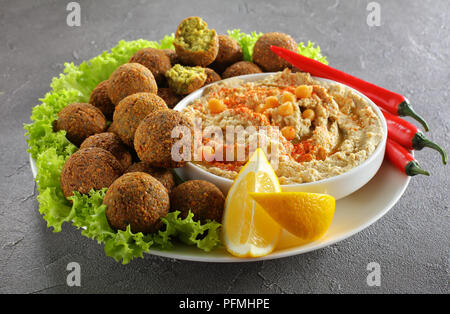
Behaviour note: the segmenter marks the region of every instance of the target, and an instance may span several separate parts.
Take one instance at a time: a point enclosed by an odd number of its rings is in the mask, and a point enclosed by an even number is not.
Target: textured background
[[[0,5],[0,146],[0,293],[80,292],[215,293],[344,293],[421,292],[448,293],[449,249],[449,173],[448,168],[441,165],[439,155],[430,149],[416,154],[423,167],[432,173],[432,177],[415,177],[399,203],[382,219],[364,231],[338,244],[311,253],[279,260],[244,264],[207,264],[179,261],[149,256],[123,266],[104,256],[102,247],[82,236],[73,227],[66,225],[58,235],[51,232],[39,214],[34,181],[30,169],[22,125],[28,122],[32,108],[48,90],[51,79],[62,71],[64,62],[69,61],[77,64],[113,47],[120,39],[131,40],[141,38],[156,40],[175,31],[177,24],[186,16],[199,15],[220,33],[233,28],[239,28],[244,31],[279,31],[289,33],[298,41],[313,40],[320,45],[333,66],[408,96],[421,114],[430,122],[432,132],[426,135],[449,149],[450,117],[449,103],[450,1],[380,1],[382,26],[370,28],[366,23],[368,1],[239,1],[81,1],[81,27],[66,26],[66,1],[2,1]],[[82,287],[66,287],[66,267],[69,262],[80,262],[82,273]],[[382,287],[367,287],[367,264],[372,261],[379,262],[382,272]]]

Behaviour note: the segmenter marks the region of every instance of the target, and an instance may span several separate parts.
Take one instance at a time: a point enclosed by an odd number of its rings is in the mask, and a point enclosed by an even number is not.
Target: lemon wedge
[[[328,229],[332,221],[335,210],[335,200],[332,196],[324,194],[300,192],[268,193],[261,193],[249,193],[252,198],[257,201],[271,217],[285,229],[294,235],[306,242],[314,241],[322,237]]]
[[[228,252],[235,256],[242,257],[257,257],[264,256],[272,252],[277,244],[282,229],[278,223],[263,209],[253,199],[249,194],[254,192],[263,193],[271,193],[282,192],[278,179],[266,157],[263,151],[258,148],[249,160],[246,165],[242,168],[230,189],[225,202],[225,208],[222,223],[222,240]]]

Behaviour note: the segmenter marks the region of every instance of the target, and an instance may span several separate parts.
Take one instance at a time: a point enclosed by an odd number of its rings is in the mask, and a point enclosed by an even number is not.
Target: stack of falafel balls
[[[170,137],[174,127],[187,127],[192,129],[192,123],[181,113],[172,109],[184,96],[203,86],[222,79],[240,75],[282,70],[289,65],[269,51],[270,45],[275,45],[296,51],[297,45],[289,35],[278,33],[266,33],[255,44],[253,59],[255,63],[243,60],[242,50],[238,42],[226,35],[217,35],[200,17],[189,17],[182,21],[177,28],[174,42],[175,50],[147,48],[137,51],[127,63],[117,68],[106,81],[101,82],[92,92],[89,103],[71,103],[61,110],[54,124],[55,131],[64,130],[67,138],[80,149],[68,158],[62,170],[60,180],[62,190],[66,198],[72,196],[74,191],[87,195],[91,189],[97,190],[108,188],[103,202],[106,206],[107,221],[114,230],[125,230],[129,224],[132,232],[152,233],[158,231],[163,225],[161,219],[170,211],[178,210],[184,219],[190,211],[194,214],[194,220],[204,222],[211,220],[221,222],[225,199],[223,193],[212,183],[200,180],[186,181],[176,186],[172,169],[185,166],[185,161],[174,161],[171,155],[172,145],[180,139]]]

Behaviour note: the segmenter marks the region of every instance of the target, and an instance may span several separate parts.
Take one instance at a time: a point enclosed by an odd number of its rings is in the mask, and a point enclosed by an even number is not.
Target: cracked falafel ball
[[[101,110],[90,104],[84,103],[73,103],[68,105],[58,113],[58,117],[54,125],[55,130],[58,131],[62,130],[66,131],[66,138],[75,145],[78,146],[88,137],[94,134],[103,132],[106,128],[106,119]]]
[[[107,88],[109,99],[117,106],[122,99],[130,95],[141,92],[157,93],[157,85],[154,77],[151,71],[146,67],[138,63],[127,63],[118,67],[111,75],[109,79],[109,83]]]
[[[165,73],[170,88],[176,93],[181,95],[185,95],[190,93],[202,87],[207,79],[207,76],[205,72],[205,68],[197,66],[196,67],[184,66],[177,64]]]
[[[156,232],[161,228],[162,224],[161,218],[167,215],[170,207],[168,193],[165,187],[156,179],[147,173],[139,172],[132,172],[123,175],[112,183],[107,191],[102,204],[107,206],[105,213],[109,224],[113,230],[125,230],[129,224],[133,233],[141,232],[145,234]]]
[[[210,30],[206,22],[199,17],[188,17],[181,22],[178,27],[175,35],[174,46],[179,59],[181,63],[192,66],[200,66],[204,67],[212,63],[215,59],[218,53],[219,47],[219,42],[217,34],[215,30]]]
[[[88,147],[77,151],[67,159],[62,169],[60,177],[60,183],[63,193],[66,198],[73,195],[73,190],[83,194],[88,194],[91,189],[98,190],[109,187],[117,178],[121,176],[123,172],[123,168],[119,161],[108,151],[97,147]]]
[[[285,67],[290,67],[289,63],[271,51],[270,46],[272,45],[284,48],[292,51],[297,52],[298,46],[294,39],[289,35],[282,33],[274,32],[264,34],[259,38],[255,44],[253,52],[253,62],[260,66],[265,72],[273,72],[282,71]]]
[[[155,111],[168,109],[165,101],[155,94],[151,93],[137,93],[128,96],[121,100],[117,106],[113,117],[114,131],[126,145],[133,147],[134,134],[140,122],[149,114]]]

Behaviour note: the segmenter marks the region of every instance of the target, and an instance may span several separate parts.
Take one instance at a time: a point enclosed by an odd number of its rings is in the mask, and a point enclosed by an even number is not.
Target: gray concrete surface
[[[432,172],[432,177],[415,177],[403,197],[387,215],[369,228],[338,244],[308,254],[277,260],[245,264],[206,264],[180,261],[148,256],[123,266],[104,256],[102,247],[84,237],[71,226],[65,226],[62,233],[55,234],[49,230],[38,212],[37,195],[28,160],[22,124],[28,122],[32,108],[48,90],[51,79],[62,71],[64,62],[72,61],[78,64],[112,47],[121,39],[130,40],[140,38],[157,40],[174,31],[179,21],[188,15],[199,15],[220,32],[235,28],[245,31],[279,31],[289,33],[298,41],[312,40],[319,43],[333,66],[408,96],[431,125],[432,132],[426,135],[449,149],[450,117],[449,102],[450,2],[417,0],[381,1],[381,26],[370,28],[366,22],[368,1],[199,1],[81,1],[81,27],[66,26],[66,1],[2,1],[0,5],[0,179],[0,293],[98,293],[107,292],[186,293],[448,293],[449,265],[449,168],[441,165],[439,155],[431,150],[418,151],[417,156],[424,168]],[[70,288],[66,284],[66,267],[69,262],[80,262],[82,273],[82,286]],[[382,273],[381,287],[370,287],[366,284],[367,264],[373,261],[380,264]]]

